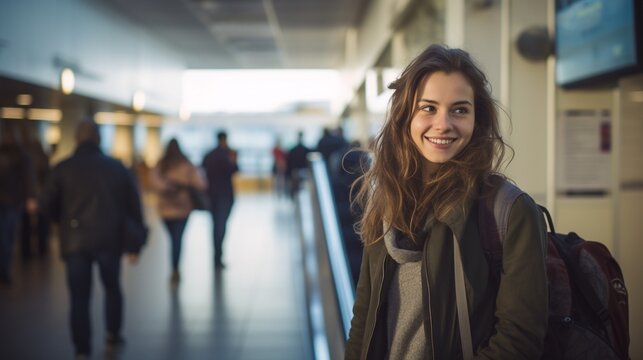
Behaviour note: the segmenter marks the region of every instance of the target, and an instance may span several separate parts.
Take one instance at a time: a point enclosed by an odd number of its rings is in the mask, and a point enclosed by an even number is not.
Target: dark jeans
[[[14,241],[16,234],[16,229],[19,219],[20,213],[19,209],[3,205],[0,205],[0,281],[6,282],[9,281],[10,269],[10,263]]]
[[[29,214],[27,211],[23,211],[22,215],[21,238],[21,253],[24,258],[30,258],[32,254],[32,235],[34,227],[36,231],[37,245],[38,255],[44,255],[48,252],[49,230],[49,219],[45,216],[43,212],[39,211],[34,215]]]
[[[170,236],[171,246],[171,259],[173,270],[178,270],[182,246],[182,238],[188,219],[187,217],[182,219],[165,219],[164,222],[166,226]]]
[[[226,231],[228,217],[230,215],[233,203],[233,199],[211,199],[211,206],[210,210],[212,219],[213,227],[214,255],[215,264],[220,264],[222,259],[223,252],[222,247]]]
[[[71,301],[71,311],[70,318],[72,338],[77,353],[89,354],[91,350],[90,299],[91,295],[93,262],[97,263],[105,294],[105,321],[108,334],[120,335],[123,313],[123,299],[120,284],[120,254],[106,253],[89,254],[79,253],[64,256],[67,274],[67,280]]]

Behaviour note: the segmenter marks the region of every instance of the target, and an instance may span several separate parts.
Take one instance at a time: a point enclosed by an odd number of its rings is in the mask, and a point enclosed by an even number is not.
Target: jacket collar
[[[464,206],[456,209],[450,214],[444,222],[446,224],[457,239],[461,239],[464,232],[469,214],[470,214],[473,203],[473,198],[470,198],[465,201]],[[397,231],[392,228],[384,234],[384,242],[388,241],[391,242],[395,238]],[[434,217],[432,216],[426,221],[425,229],[430,229],[435,221]],[[383,226],[385,232],[388,228],[388,223],[384,222]]]
[[[465,229],[469,215],[474,204],[475,196],[471,196],[466,199],[462,207],[456,208],[447,218],[444,222],[455,236],[457,239],[461,239]],[[384,241],[390,241],[394,238],[396,231],[395,229],[390,229],[384,236]],[[426,222],[425,229],[430,229],[435,222],[435,218],[431,215]],[[384,231],[388,230],[388,223],[384,221]]]
[[[91,142],[84,142],[76,146],[75,154],[90,154],[103,153],[98,145]]]

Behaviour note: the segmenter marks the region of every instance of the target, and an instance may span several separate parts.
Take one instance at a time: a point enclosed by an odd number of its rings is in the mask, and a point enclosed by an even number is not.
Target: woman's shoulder
[[[367,244],[363,244],[364,250],[365,255],[369,256],[371,258],[377,258],[385,256],[387,253],[385,243],[386,242],[382,239],[374,243],[366,245]]]
[[[507,215],[509,221],[516,219],[533,218],[539,219],[543,217],[542,211],[537,203],[527,192],[523,190],[514,182],[506,176],[499,174],[492,174],[487,177],[483,187],[482,200],[486,202],[490,211],[493,211],[495,217],[501,217]]]

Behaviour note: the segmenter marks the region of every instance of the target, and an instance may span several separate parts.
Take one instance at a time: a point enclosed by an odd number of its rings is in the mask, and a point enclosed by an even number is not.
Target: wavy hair
[[[388,86],[393,91],[384,125],[374,142],[372,166],[363,176],[359,184],[360,188],[354,201],[364,212],[362,219],[355,225],[365,245],[371,245],[381,240],[386,232],[395,229],[415,241],[415,235],[424,227],[430,215],[443,222],[458,208],[463,209],[469,199],[477,196],[479,186],[489,173],[498,171],[503,164],[506,148],[512,149],[503,141],[500,133],[497,104],[491,95],[490,85],[486,77],[466,51],[439,45],[431,45],[412,61],[403,71],[399,78]],[[411,120],[418,110],[417,104],[418,92],[427,77],[436,72],[461,73],[473,88],[474,96],[475,125],[471,140],[454,158],[442,164],[430,177],[422,176],[421,166],[425,159],[411,138],[410,127]]]

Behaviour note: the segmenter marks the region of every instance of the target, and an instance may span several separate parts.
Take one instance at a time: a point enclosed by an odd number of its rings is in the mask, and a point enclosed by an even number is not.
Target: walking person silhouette
[[[214,258],[215,267],[219,269],[226,267],[222,261],[223,253],[223,243],[226,231],[227,221],[231,212],[234,201],[234,190],[232,182],[233,175],[238,171],[237,158],[237,153],[228,146],[226,131],[219,131],[217,134],[217,147],[208,153],[203,159],[202,166],[205,169],[208,183],[208,193],[210,200],[210,209],[213,226]]]

